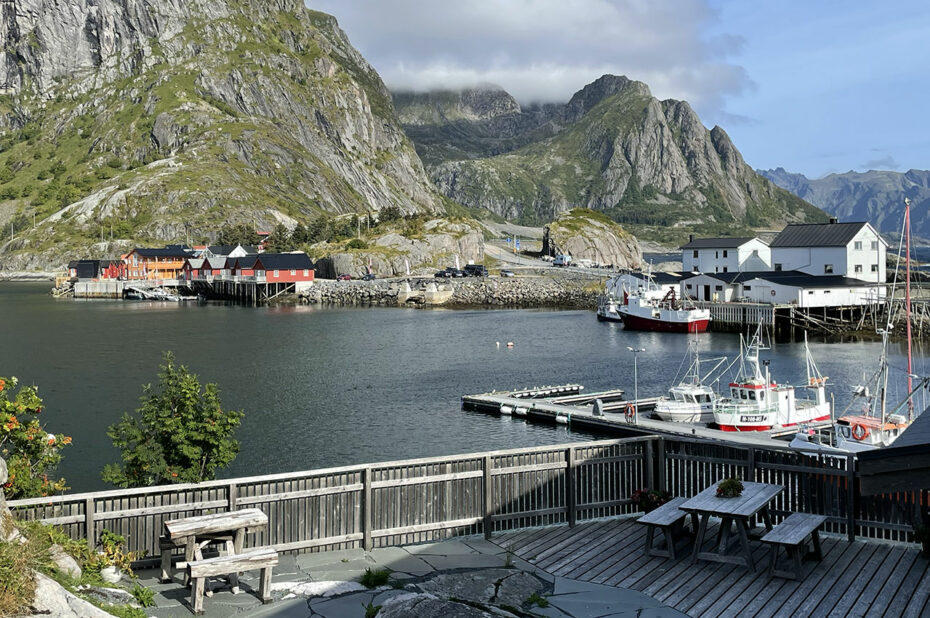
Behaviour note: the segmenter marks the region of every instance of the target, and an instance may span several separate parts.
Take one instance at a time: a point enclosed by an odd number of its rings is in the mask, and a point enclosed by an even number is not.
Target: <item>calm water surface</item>
[[[679,371],[689,338],[672,334],[625,332],[619,325],[598,322],[590,311],[405,309],[399,308],[266,308],[131,301],[80,301],[51,299],[47,284],[0,283],[0,375],[17,375],[22,382],[37,384],[45,402],[44,423],[48,431],[73,435],[62,470],[74,490],[101,489],[100,468],[119,457],[104,432],[124,412],[136,409],[143,383],[155,381],[162,351],[170,350],[205,382],[218,382],[224,406],[247,412],[239,432],[243,451],[222,476],[239,476],[592,439],[591,434],[461,411],[461,395],[535,385],[577,382],[592,390],[623,388],[633,392],[633,357],[626,346],[645,348],[638,361],[640,395],[654,395],[666,390]],[[881,346],[877,342],[811,343],[822,374],[829,376],[838,411],[848,404],[850,387],[872,372]],[[803,349],[798,344],[778,344],[765,353],[776,381],[798,383],[805,377]],[[739,339],[737,335],[710,333],[699,338],[702,356],[738,355]],[[905,364],[896,348],[892,366],[902,370]],[[916,365],[923,374],[923,356]]]

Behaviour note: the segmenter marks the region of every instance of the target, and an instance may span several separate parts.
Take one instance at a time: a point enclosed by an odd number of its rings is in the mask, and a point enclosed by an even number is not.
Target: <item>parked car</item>
[[[450,272],[452,277],[458,277],[456,278],[466,277],[467,273],[463,270],[455,268],[448,268],[449,272]]]
[[[376,275],[373,273],[366,273],[362,278],[363,281],[372,281],[377,279]]]
[[[352,276],[348,274],[340,274],[342,275],[338,275],[336,279],[339,281],[347,281],[352,279]]]
[[[469,276],[481,277],[488,276],[488,271],[483,265],[479,264],[468,264],[463,269],[466,275]]]
[[[450,271],[450,269],[445,269],[435,273],[434,276],[436,278],[450,278],[453,276]]]
[[[506,269],[501,269],[500,272],[500,276],[503,277],[514,277],[514,273],[512,270]]]

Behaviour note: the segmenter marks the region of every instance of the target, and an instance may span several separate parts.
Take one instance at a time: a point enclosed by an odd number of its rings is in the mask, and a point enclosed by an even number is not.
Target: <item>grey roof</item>
[[[930,446],[930,414],[926,410],[916,418],[893,443],[893,447],[924,446]]]
[[[189,247],[178,245],[169,245],[163,248],[135,248],[134,250],[137,255],[144,257],[190,257],[193,251]]]
[[[651,279],[658,284],[666,284],[677,283],[691,274],[692,273],[684,273],[660,271],[651,274]],[[650,278],[649,274],[638,271],[632,271],[627,274],[642,280],[646,280]]]
[[[793,224],[787,226],[770,243],[771,248],[784,247],[830,247],[845,246],[868,224],[865,222],[851,222],[847,223]]]
[[[870,286],[875,284],[839,275],[814,275],[798,271],[745,271],[743,272],[713,273],[694,273],[694,276],[704,275],[729,284],[735,284],[758,279],[783,285],[811,288],[830,288]]]
[[[688,243],[682,246],[681,249],[700,249],[729,248],[737,248],[755,239],[751,237],[721,237],[719,238],[701,238],[692,240]]]
[[[273,270],[278,269],[282,270],[289,269],[313,269],[313,265],[307,254],[302,252],[296,253],[264,253],[259,255],[258,259],[266,270]]]

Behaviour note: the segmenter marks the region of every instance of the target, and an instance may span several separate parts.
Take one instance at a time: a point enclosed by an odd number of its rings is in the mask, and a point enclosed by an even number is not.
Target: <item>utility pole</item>
[[[628,346],[628,350],[634,353],[634,423],[638,425],[638,410],[639,406],[638,395],[638,371],[637,365],[638,353],[646,351],[644,348],[634,348]]]

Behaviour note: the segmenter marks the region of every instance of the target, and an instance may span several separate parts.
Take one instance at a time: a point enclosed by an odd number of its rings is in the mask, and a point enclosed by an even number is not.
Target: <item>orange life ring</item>
[[[861,424],[853,424],[852,427],[851,434],[854,439],[858,441],[861,441],[868,437],[870,433],[868,428]]]
[[[635,419],[635,411],[634,407],[632,403],[628,403],[624,412],[626,421],[631,424]]]

